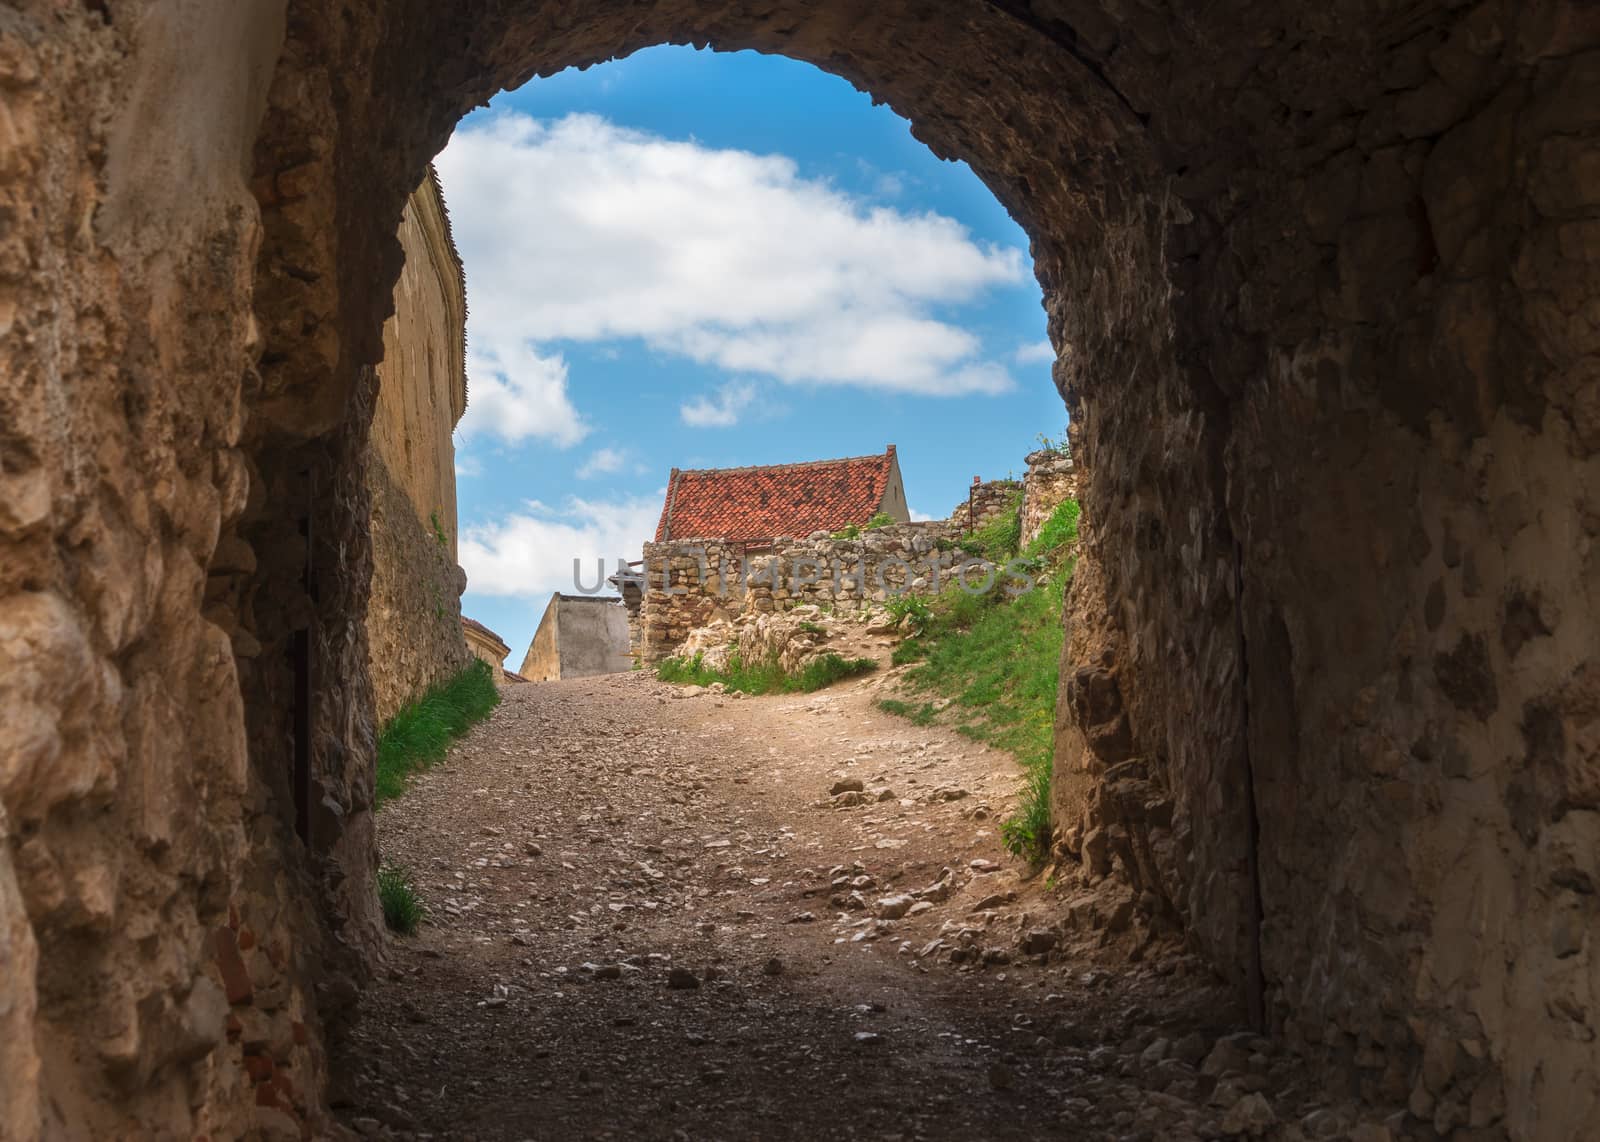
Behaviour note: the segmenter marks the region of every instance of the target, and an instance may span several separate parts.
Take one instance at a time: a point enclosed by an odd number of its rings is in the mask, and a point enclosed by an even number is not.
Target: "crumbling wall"
[[[1048,450],[1041,450],[1027,455],[1027,466],[1022,485],[1020,541],[1024,548],[1035,538],[1060,504],[1068,500],[1077,500],[1079,493],[1078,472],[1070,454]]]
[[[941,521],[885,526],[847,540],[820,533],[804,539],[779,539],[772,546],[749,550],[740,544],[717,541],[688,540],[644,544],[643,569],[647,574],[637,621],[643,662],[648,666],[674,655],[692,630],[719,619],[789,610],[805,604],[849,614],[859,613],[898,594],[932,594],[951,583],[968,556],[956,546],[957,528]],[[971,572],[974,588],[985,580],[981,573]]]
[[[976,531],[1004,515],[1017,511],[1023,492],[1023,484],[1011,478],[987,481],[981,481],[975,477],[967,499],[953,509],[950,518],[952,523],[964,532]]]

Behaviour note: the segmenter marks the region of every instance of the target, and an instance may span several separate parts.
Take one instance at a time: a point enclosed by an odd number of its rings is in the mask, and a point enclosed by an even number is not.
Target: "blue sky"
[[[461,561],[470,579],[463,609],[505,637],[516,669],[552,591],[571,588],[571,559],[581,556],[590,581],[596,556],[633,558],[653,530],[669,469],[783,462],[874,453],[895,442],[913,512],[942,517],[963,497],[972,477],[1015,474],[1040,433],[1059,436],[1067,418],[1050,382],[1044,315],[1023,232],[965,165],[940,161],[911,136],[908,123],[841,80],[782,57],[661,47],[583,71],[571,70],[502,95],[464,120],[438,162],[468,280],[469,410],[456,434]]]

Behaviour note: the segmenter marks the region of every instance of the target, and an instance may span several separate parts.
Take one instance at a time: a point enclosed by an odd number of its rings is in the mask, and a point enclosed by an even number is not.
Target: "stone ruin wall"
[[[1022,483],[1011,478],[981,482],[975,478],[967,499],[953,507],[949,521],[964,533],[974,532],[1016,508],[1023,489]]]
[[[649,572],[638,617],[642,663],[648,667],[674,655],[693,630],[717,620],[748,614],[770,614],[810,603],[845,614],[858,613],[900,592],[933,593],[936,559],[942,582],[948,583],[952,567],[967,557],[954,546],[961,532],[944,520],[893,525],[864,532],[856,539],[835,539],[822,532],[804,540],[777,539],[771,547],[747,551],[743,545],[712,540],[683,540],[644,544],[644,563]],[[860,570],[863,586],[852,572]],[[817,582],[799,582],[816,576]]]
[[[378,12],[308,0],[131,0],[113,6],[13,0],[0,16],[0,599],[0,1074],[0,1135],[298,1137],[323,1113],[323,1038],[344,1016],[382,941],[372,895],[372,705],[364,624],[369,567],[365,367],[379,360],[403,200],[464,110],[529,76],[675,38],[820,60],[889,100],[940,154],[967,159],[1030,233],[1076,439],[1088,525],[1071,597],[1057,753],[1059,772],[1100,784],[1120,753],[1149,775],[1125,829],[1149,848],[1153,906],[1171,905],[1195,947],[1247,994],[1258,947],[1268,1024],[1346,1064],[1353,1088],[1403,1099],[1429,1126],[1533,1140],[1582,1138],[1600,1112],[1595,884],[1600,882],[1600,672],[1592,633],[1600,610],[1600,351],[1594,315],[1600,36],[1592,6],[1558,0],[1490,0],[1464,5],[990,3],[915,14],[906,5],[538,4],[390,2]],[[296,646],[315,679],[305,754],[297,747]]]
[[[1076,500],[1079,496],[1079,473],[1070,454],[1041,450],[1030,454],[1026,459],[1027,467],[1022,484],[1020,542],[1023,549],[1036,537],[1059,505],[1067,500]]]
[[[380,725],[407,703],[462,670],[470,660],[460,621],[460,599],[466,576],[457,563],[457,516],[452,433],[466,406],[464,281],[437,178],[432,168],[407,201],[398,235],[406,260],[394,290],[395,311],[383,327],[384,357],[375,370],[377,391],[365,477],[371,501],[372,579],[366,620],[370,671]]]
[[[948,520],[900,524],[864,532],[857,539],[838,539],[821,532],[805,539],[780,538],[769,548],[746,553],[742,545],[716,541],[685,540],[645,544],[644,559],[652,574],[636,614],[630,611],[630,637],[648,666],[674,654],[695,627],[745,614],[775,613],[810,603],[849,615],[887,601],[894,593],[935,594],[952,582],[955,569],[969,557],[956,542],[1009,511],[1020,513],[1025,544],[1064,499],[1077,496],[1077,475],[1069,456],[1041,451],[1029,455],[1025,479],[974,483],[968,501],[956,506]],[[821,572],[821,581],[794,588],[797,565],[801,579]],[[860,567],[868,587],[861,591],[850,571]],[[698,548],[704,548],[707,573],[699,573]],[[665,590],[662,567],[669,568],[672,592]],[[909,581],[895,560],[912,566]],[[750,575],[745,577],[743,559],[749,559]],[[887,587],[878,586],[880,573]]]

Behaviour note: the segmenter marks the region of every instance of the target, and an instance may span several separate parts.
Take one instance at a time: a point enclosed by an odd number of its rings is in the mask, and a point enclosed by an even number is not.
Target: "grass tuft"
[[[386,925],[391,930],[402,935],[413,935],[426,911],[411,882],[409,874],[403,867],[386,865],[379,868],[377,881],[380,902]]]
[[[813,658],[798,674],[790,675],[774,660],[756,664],[745,664],[739,656],[732,656],[727,670],[717,671],[705,666],[698,654],[693,659],[669,658],[657,665],[657,678],[670,683],[705,685],[720,681],[729,689],[755,695],[816,691],[848,677],[864,674],[876,669],[876,662],[870,658],[845,658],[833,652]]]
[[[932,702],[924,702],[919,705],[898,699],[884,699],[877,703],[878,707],[886,712],[906,718],[919,726],[925,726],[933,724],[937,717],[937,710]]]
[[[449,746],[473,725],[487,717],[500,700],[491,667],[478,659],[455,677],[434,688],[417,701],[400,710],[380,732],[377,751],[376,805],[401,795],[412,773],[431,767],[443,758]]]

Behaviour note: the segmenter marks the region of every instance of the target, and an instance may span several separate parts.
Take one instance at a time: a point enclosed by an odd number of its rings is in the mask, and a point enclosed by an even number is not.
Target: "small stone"
[[[1192,1066],[1197,1065],[1206,1057],[1207,1052],[1204,1037],[1198,1032],[1193,1032],[1177,1040],[1173,1045],[1171,1052],[1172,1056]]]
[[[1277,1116],[1263,1095],[1259,1093],[1251,1093],[1243,1096],[1225,1113],[1219,1127],[1225,1135],[1258,1137],[1263,1135],[1277,1123]]]
[[[969,867],[975,872],[981,874],[993,872],[999,869],[1000,866],[994,862],[980,857],[969,862]]]
[[[700,985],[700,981],[689,969],[679,966],[675,966],[669,969],[667,980],[667,986],[672,989],[697,989]]]
[[[1248,1056],[1243,1049],[1226,1039],[1218,1041],[1201,1065],[1201,1073],[1208,1076],[1219,1076],[1230,1071],[1242,1071],[1246,1068]]]
[[[1046,929],[1038,929],[1025,934],[1020,941],[1020,947],[1023,953],[1029,955],[1044,955],[1054,949],[1058,941],[1056,933]]]
[[[543,854],[542,846],[536,842],[529,842],[524,845],[524,852],[526,856],[537,857]]]
[[[863,793],[865,789],[864,782],[859,779],[843,779],[835,783],[830,790],[830,796],[836,796],[848,792]]]
[[[762,969],[763,973],[768,976],[777,976],[783,974],[784,968],[782,961],[776,957],[772,957],[765,962]]]
[[[1171,1044],[1170,1040],[1158,1036],[1141,1054],[1141,1061],[1147,1066],[1154,1066],[1162,1061],[1167,1057]]]
[[[883,1037],[880,1033],[866,1031],[854,1032],[853,1041],[859,1045],[868,1046],[875,1046],[883,1044]]]
[[[899,894],[878,899],[875,909],[878,916],[883,919],[892,920],[903,918],[916,902],[915,898],[907,894]]]

